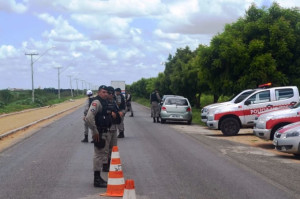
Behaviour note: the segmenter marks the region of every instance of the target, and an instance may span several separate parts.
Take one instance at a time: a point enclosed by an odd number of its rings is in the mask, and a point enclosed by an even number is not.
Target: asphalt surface
[[[125,117],[125,139],[119,139],[118,143],[122,164],[125,179],[134,179],[137,198],[162,199],[227,198],[261,198],[265,199],[300,198],[300,164],[284,157],[272,154],[257,148],[225,140],[219,139],[211,133],[191,133],[181,132],[171,127],[178,126],[182,124],[166,124],[152,123],[149,109],[133,103],[134,117]],[[93,187],[93,172],[92,167],[93,145],[89,143],[84,144],[79,141],[83,138],[82,108],[43,128],[30,137],[0,153],[0,198],[28,198],[32,199],[49,198],[54,199],[67,198],[101,198],[98,193],[103,193],[106,189]],[[103,173],[103,177],[107,179],[107,175]]]

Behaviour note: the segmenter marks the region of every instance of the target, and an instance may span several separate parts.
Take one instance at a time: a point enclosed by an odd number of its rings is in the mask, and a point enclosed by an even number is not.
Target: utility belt
[[[97,129],[99,133],[100,134],[109,132],[110,129],[106,127],[97,127]]]

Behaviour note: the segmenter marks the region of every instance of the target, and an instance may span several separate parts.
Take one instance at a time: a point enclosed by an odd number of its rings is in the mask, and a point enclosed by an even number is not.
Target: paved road
[[[300,198],[300,164],[291,160],[248,146],[218,139],[214,136],[205,134],[189,134],[180,132],[169,126],[178,124],[168,124],[164,125],[153,123],[147,108],[134,104],[135,118],[125,117],[125,139],[119,140],[119,147],[125,179],[131,178],[135,179],[137,198],[161,199],[228,198],[261,198],[265,199],[288,198]],[[55,122],[18,144],[0,153],[0,198],[28,198],[32,199],[48,198],[52,199],[69,198],[101,198],[98,193],[103,193],[106,189],[94,188],[92,184],[93,175],[92,166],[93,145],[80,143],[82,136],[82,108],[71,114]]]

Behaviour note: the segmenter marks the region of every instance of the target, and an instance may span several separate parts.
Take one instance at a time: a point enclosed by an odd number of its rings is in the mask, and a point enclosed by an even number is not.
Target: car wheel
[[[223,134],[227,136],[232,136],[237,135],[240,129],[240,126],[238,120],[234,118],[227,118],[223,120],[220,126],[220,128]]]
[[[165,119],[161,119],[161,123],[163,124],[167,121]]]
[[[192,119],[191,119],[186,122],[188,123],[186,124],[191,125],[192,121]]]

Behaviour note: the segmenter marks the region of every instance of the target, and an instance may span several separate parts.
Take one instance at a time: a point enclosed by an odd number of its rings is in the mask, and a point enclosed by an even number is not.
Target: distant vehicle
[[[300,102],[295,105],[290,107],[286,107],[282,110],[276,110],[267,112],[257,116],[254,121],[255,124],[253,130],[254,135],[263,139],[268,140],[273,140],[275,132],[280,128],[291,123],[299,122],[300,120]]]
[[[119,88],[121,89],[121,92],[124,96],[125,94],[125,81],[111,81],[111,85],[114,89]]]
[[[190,103],[188,99],[181,96],[176,96],[174,97],[167,97],[162,105],[160,113],[161,121],[161,123],[165,123],[167,120],[176,121],[186,121],[188,125],[192,123],[192,109]]]
[[[221,106],[214,108],[208,112],[207,117],[207,126],[212,129],[220,129],[224,135],[229,136],[237,135],[241,127],[253,127],[255,123],[254,122],[256,115],[268,110],[277,109],[280,107],[287,107],[295,104],[299,102],[299,92],[297,86],[287,86],[283,87],[275,87],[260,89],[257,90],[248,96],[243,100],[240,103]],[[265,87],[265,85],[261,85],[260,87]]]
[[[299,157],[300,155],[300,122],[296,122],[285,126],[275,132],[273,143],[276,149],[279,151],[286,153],[294,154],[294,155]]]

